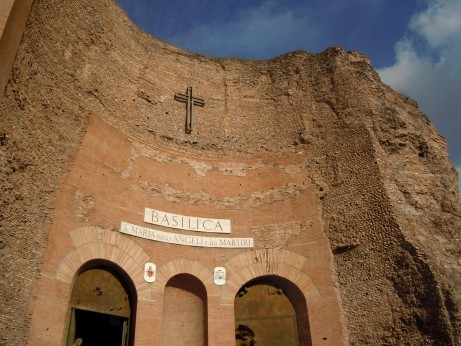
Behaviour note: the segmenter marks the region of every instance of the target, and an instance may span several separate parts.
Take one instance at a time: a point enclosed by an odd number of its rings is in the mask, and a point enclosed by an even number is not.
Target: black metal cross
[[[175,100],[181,101],[186,103],[186,124],[185,128],[187,133],[191,133],[193,126],[193,113],[194,105],[203,107],[205,104],[205,100],[201,98],[195,97],[193,95],[193,87],[189,86],[186,94],[177,92],[175,94]]]

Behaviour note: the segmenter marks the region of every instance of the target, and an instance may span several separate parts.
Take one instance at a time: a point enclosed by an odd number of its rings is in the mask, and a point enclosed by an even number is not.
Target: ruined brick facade
[[[460,208],[456,173],[449,161],[445,141],[414,102],[384,86],[364,55],[334,47],[316,55],[297,51],[266,61],[208,58],[171,46],[140,31],[113,1],[37,0],[33,4],[0,106],[0,287],[0,345],[67,345],[71,317],[70,300],[76,277],[91,265],[112,265],[129,287],[133,312],[130,335],[135,345],[194,344],[198,340],[213,345],[235,344],[235,302],[242,287],[260,277],[283,288],[297,313],[301,344],[324,345],[391,345],[406,344],[453,345],[461,343]],[[208,248],[166,244],[120,233],[121,221],[151,227],[142,221],[145,207],[178,214],[232,220],[232,238],[253,237],[255,248]],[[193,132],[184,131],[185,104],[174,99],[175,92],[183,92],[192,85],[197,96],[205,98],[205,107],[196,108]],[[156,281],[150,284],[143,279],[144,263],[156,263]],[[227,281],[221,287],[213,282],[214,267],[226,267]],[[191,234],[159,226],[162,231]],[[183,323],[175,323],[185,315],[191,317]]]

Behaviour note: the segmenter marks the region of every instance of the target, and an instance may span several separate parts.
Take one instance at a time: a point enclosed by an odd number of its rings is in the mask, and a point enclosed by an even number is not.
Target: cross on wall
[[[193,116],[194,106],[200,106],[202,107],[206,104],[204,99],[193,96],[193,90],[192,86],[188,86],[186,94],[178,92],[176,92],[174,98],[178,101],[186,103],[186,123],[185,127],[186,133],[191,133],[193,128]]]

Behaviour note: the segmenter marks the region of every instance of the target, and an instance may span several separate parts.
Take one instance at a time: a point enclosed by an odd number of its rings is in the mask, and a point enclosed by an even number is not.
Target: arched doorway
[[[207,324],[207,294],[206,289],[202,282],[194,276],[187,274],[178,274],[170,279],[166,285],[164,293],[163,324],[163,345],[192,346],[207,345],[208,341],[207,333],[208,331]]]
[[[67,341],[68,346],[77,344],[80,338],[84,346],[112,345],[129,346],[134,344],[134,319],[137,296],[132,281],[122,269],[109,261],[90,261],[82,267],[74,282],[70,302],[70,314]]]
[[[241,346],[255,345],[260,346],[275,346],[282,345],[286,346],[311,345],[310,332],[307,311],[307,305],[304,296],[297,286],[288,280],[277,276],[265,276],[252,280],[240,288],[235,298],[235,313],[236,345]]]

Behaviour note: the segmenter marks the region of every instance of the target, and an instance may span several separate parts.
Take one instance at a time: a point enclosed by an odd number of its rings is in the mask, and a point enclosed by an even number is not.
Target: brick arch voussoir
[[[58,266],[56,274],[56,279],[69,283],[71,285],[79,269],[86,263],[90,261],[99,259],[108,261],[117,265],[127,273],[134,284],[139,297],[143,291],[147,290],[147,284],[143,279],[144,263],[149,261],[149,257],[145,251],[138,245],[128,238],[120,235],[119,233],[93,226],[78,228],[70,233],[74,247],[64,258]]]
[[[240,288],[248,282],[259,277],[270,275],[275,275],[284,278],[288,280],[298,287],[308,301],[320,298],[320,293],[312,280],[302,269],[308,258],[288,250],[270,249],[261,249],[259,250],[254,250],[242,253],[230,259],[224,266],[228,272],[228,277],[222,297],[223,303],[233,304],[235,296]]]
[[[175,259],[166,263],[157,269],[157,277],[155,289],[159,293],[163,293],[166,285],[169,280],[173,277],[179,274],[189,274],[195,276],[199,280],[200,280],[207,290],[208,294],[213,287],[211,284],[213,281],[212,277],[213,277],[212,271],[210,269],[196,261],[185,259]]]

